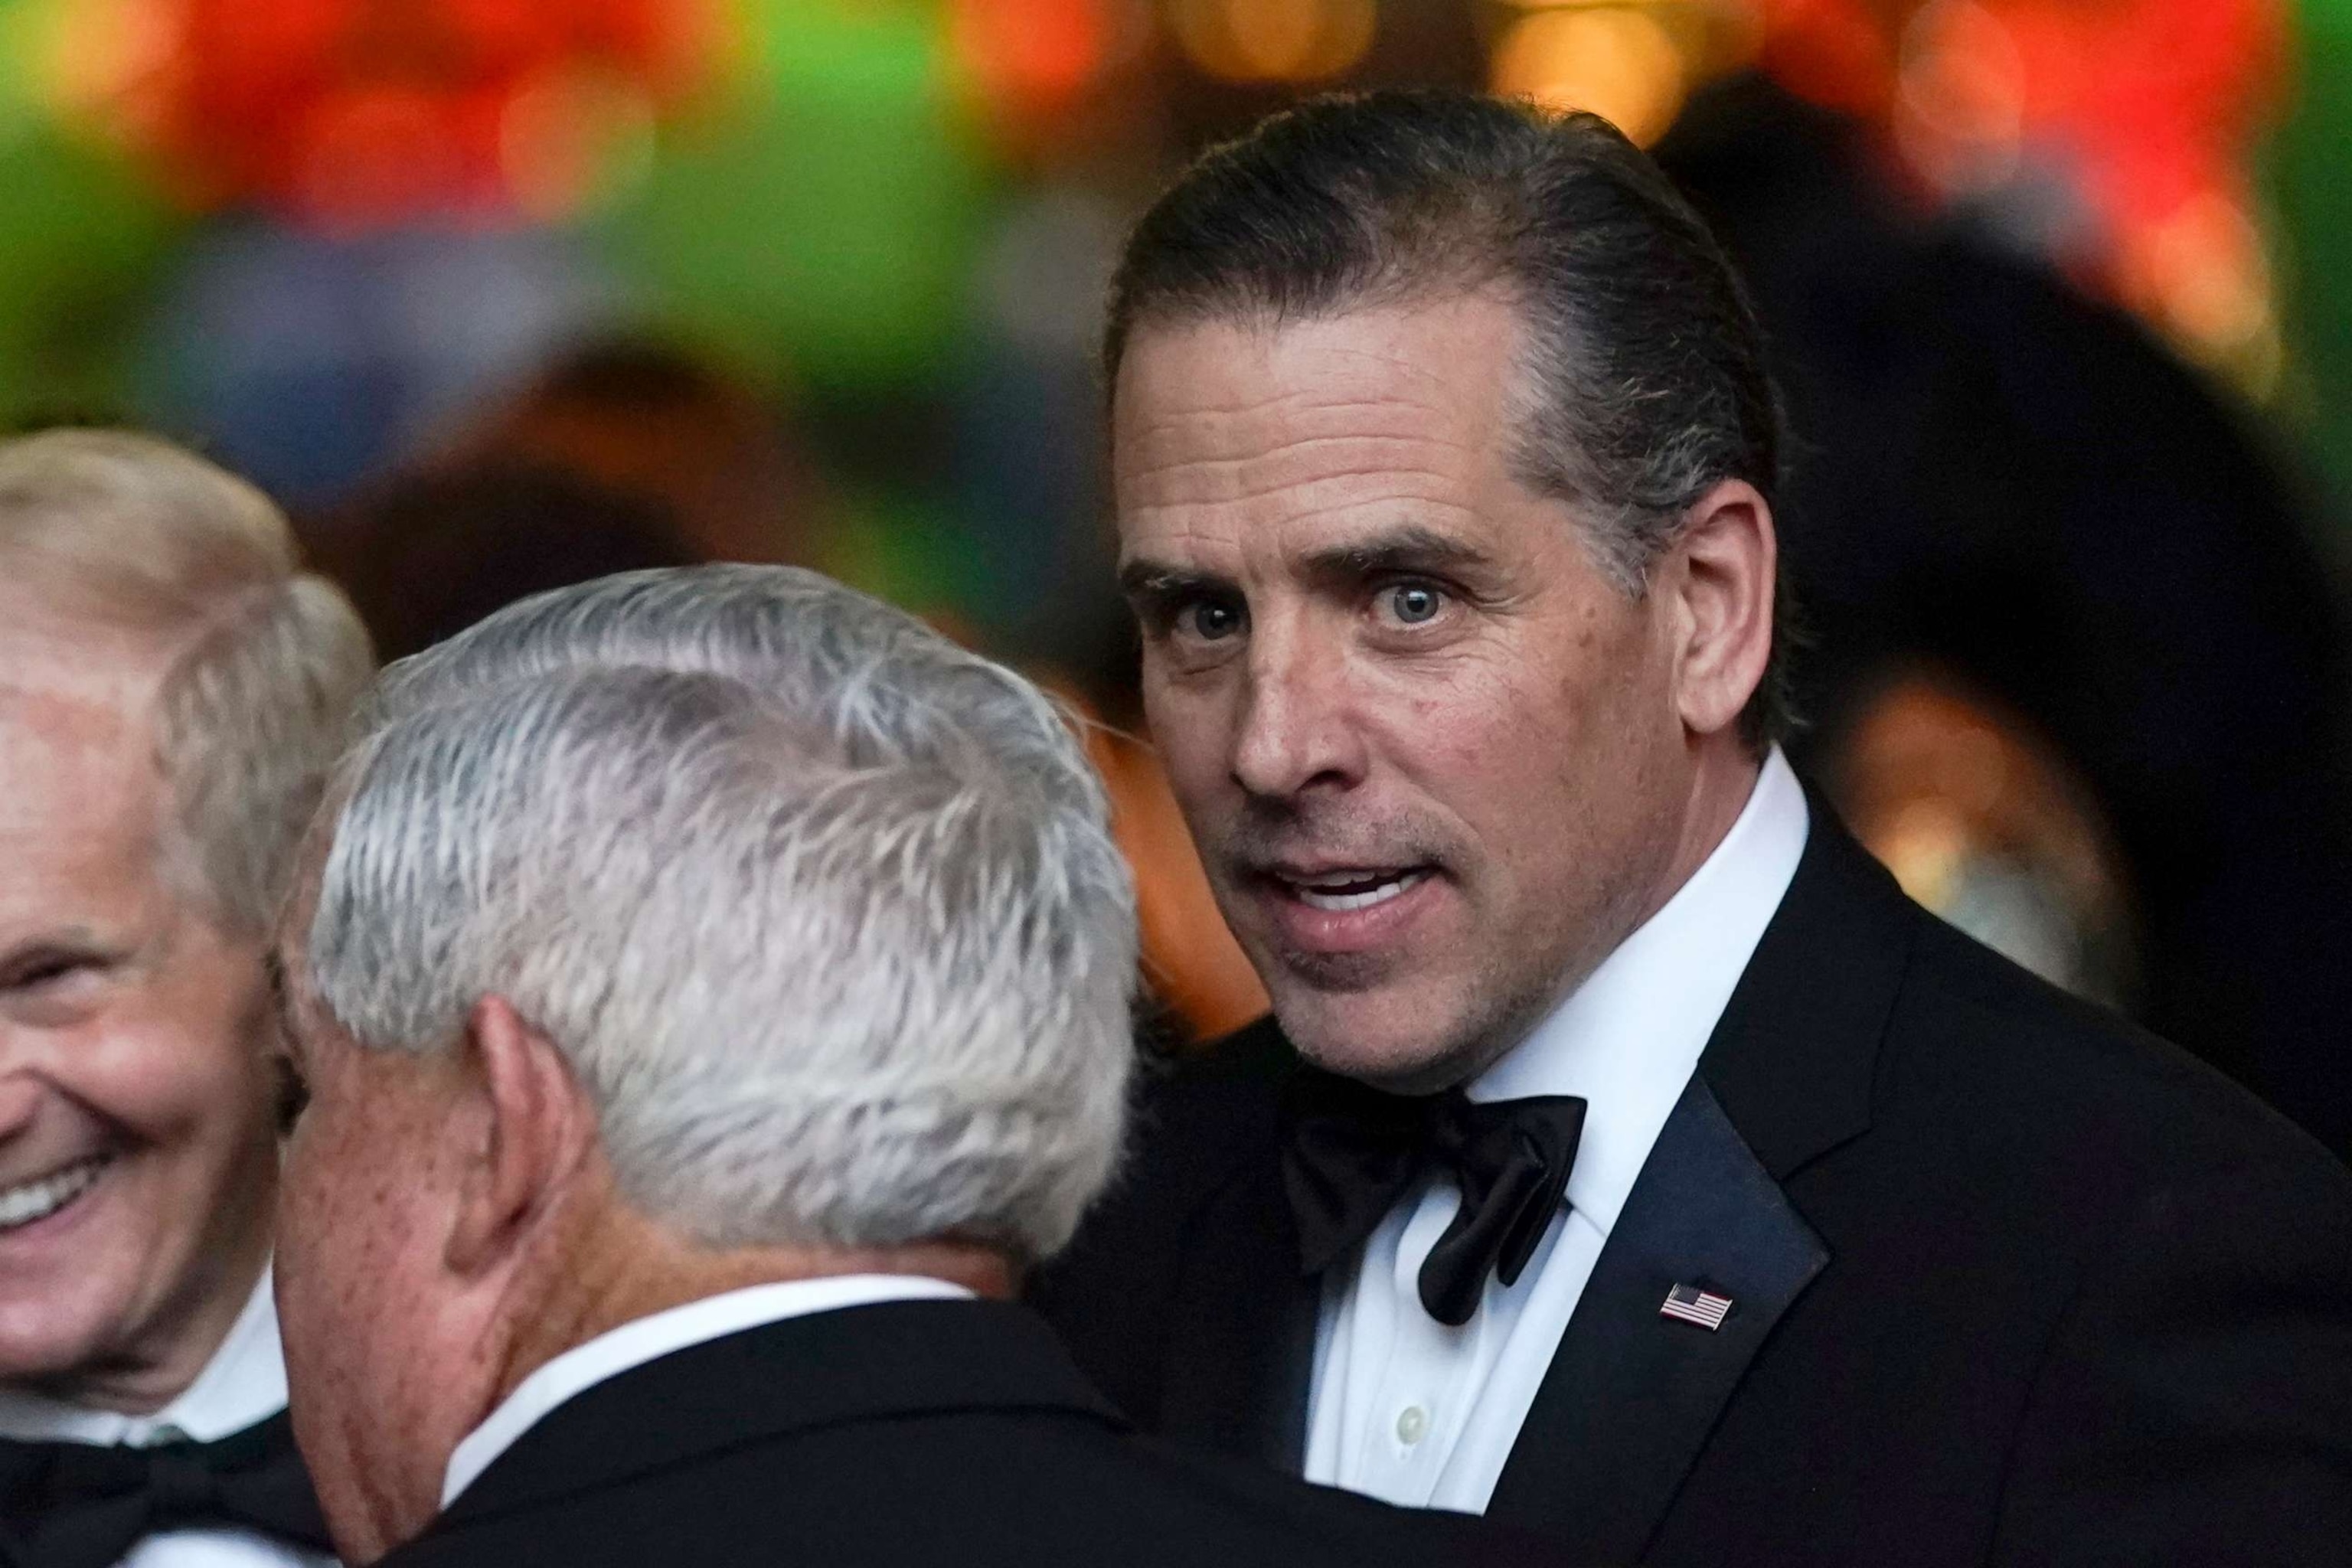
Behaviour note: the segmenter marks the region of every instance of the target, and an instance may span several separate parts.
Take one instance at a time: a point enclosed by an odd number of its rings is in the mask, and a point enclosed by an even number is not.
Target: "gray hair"
[[[501,994],[564,1052],[599,1110],[603,1144],[629,1201],[709,1245],[884,1247],[955,1237],[1042,1258],[1064,1244],[1114,1163],[1132,1055],[1129,1006],[1137,957],[1133,895],[1099,784],[1066,716],[1032,685],[889,607],[811,573],[782,567],[710,566],[626,574],[530,598],[384,673],[338,778],[332,832],[305,952],[314,994],[343,1028],[366,1047],[445,1048],[481,995]]]
[[[60,429],[0,441],[0,577],[38,595],[66,619],[120,627],[156,641],[164,666],[152,708],[156,761],[173,803],[164,844],[167,868],[188,891],[206,900],[223,928],[247,937],[265,934],[276,914],[306,824],[341,743],[350,709],[375,667],[368,637],[348,599],[325,579],[301,572],[288,520],[260,490],[171,443],[129,431]]]
[[[1740,279],[1706,225],[1654,163],[1602,119],[1432,89],[1314,99],[1267,119],[1244,138],[1206,152],[1144,216],[1130,237],[1112,286],[1103,356],[1111,386],[1132,337],[1145,327],[1234,319],[1276,325],[1459,290],[1501,289],[1517,308],[1527,330],[1511,458],[1524,482],[1576,505],[1592,558],[1628,595],[1644,593],[1654,562],[1677,541],[1693,506],[1721,479],[1745,479],[1770,502],[1780,477],[1783,416],[1759,327]],[[1789,730],[1787,594],[1780,594],[1771,662],[1740,723],[1757,751]]]

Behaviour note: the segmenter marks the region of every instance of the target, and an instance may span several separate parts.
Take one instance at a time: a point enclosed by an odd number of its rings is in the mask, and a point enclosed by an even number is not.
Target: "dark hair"
[[[347,587],[388,662],[417,652],[457,633],[519,598],[623,571],[693,564],[698,558],[658,506],[551,466],[492,460],[396,476],[341,520],[322,553],[331,565],[341,561]]]
[[[1606,121],[1451,91],[1420,90],[1318,98],[1266,120],[1245,137],[1206,152],[1150,209],[1131,235],[1112,286],[1103,358],[1109,386],[1139,327],[1225,318],[1293,321],[1456,290],[1505,288],[1526,317],[1533,395],[1517,438],[1516,467],[1535,489],[1579,503],[1597,560],[1630,593],[1638,593],[1695,503],[1723,479],[1744,479],[1771,501],[1779,482],[1783,416],[1751,307],[1732,266],[1703,221],[1651,161]],[[1759,751],[1788,730],[1786,611],[1777,609],[1771,662],[1740,721],[1741,734]]]

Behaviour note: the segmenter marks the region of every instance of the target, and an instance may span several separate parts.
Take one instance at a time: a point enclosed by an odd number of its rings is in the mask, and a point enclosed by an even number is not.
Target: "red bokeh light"
[[[2278,0],[1757,0],[1765,25],[1761,66],[1796,91],[1877,125],[1899,146],[1906,68],[1931,70],[1937,83],[2014,77],[2014,116],[2000,131],[2041,166],[2063,168],[2089,221],[2084,253],[2066,258],[2119,294],[2133,299],[2135,258],[2200,211],[2249,209],[2245,172],[2252,147],[2285,72],[2288,21]],[[1914,135],[1906,150],[1913,171],[1933,188],[1969,166],[1966,146],[1940,148]],[[1986,59],[1918,59],[1922,47],[1982,48]],[[1965,139],[1967,125],[1942,128]]]
[[[524,210],[509,162],[508,117],[518,102],[556,74],[573,69],[627,83],[644,102],[669,105],[707,79],[724,33],[719,0],[146,0],[173,46],[93,108],[192,206],[250,203],[338,231],[431,218],[499,222]],[[583,149],[592,149],[605,128],[582,124]]]

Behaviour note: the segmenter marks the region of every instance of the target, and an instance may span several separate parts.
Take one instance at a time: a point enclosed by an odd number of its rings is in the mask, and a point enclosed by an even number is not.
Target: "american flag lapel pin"
[[[1709,1292],[1692,1285],[1676,1284],[1668,1293],[1659,1310],[1661,1316],[1694,1323],[1712,1332],[1717,1331],[1733,1305],[1732,1298]]]

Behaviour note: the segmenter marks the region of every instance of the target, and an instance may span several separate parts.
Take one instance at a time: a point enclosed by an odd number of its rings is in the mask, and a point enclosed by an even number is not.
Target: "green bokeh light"
[[[12,426],[50,417],[115,416],[124,407],[133,336],[148,299],[185,226],[118,161],[51,128],[37,126],[0,141],[0,423]]]
[[[2303,400],[2315,455],[2332,485],[2338,516],[2338,542],[2352,560],[2352,535],[2345,531],[2352,516],[2352,0],[2305,0],[2302,9],[2301,69],[2291,116],[2271,148],[2272,186],[2281,221],[2278,240],[2285,264],[2288,353],[2306,390]]]
[[[653,286],[657,309],[680,326],[762,358],[805,382],[866,386],[914,374],[954,336],[962,312],[965,270],[987,195],[982,165],[959,125],[940,27],[926,11],[801,0],[764,0],[754,18],[762,50],[750,100],[720,124],[684,127],[671,134],[646,192],[608,226],[617,261]]]

